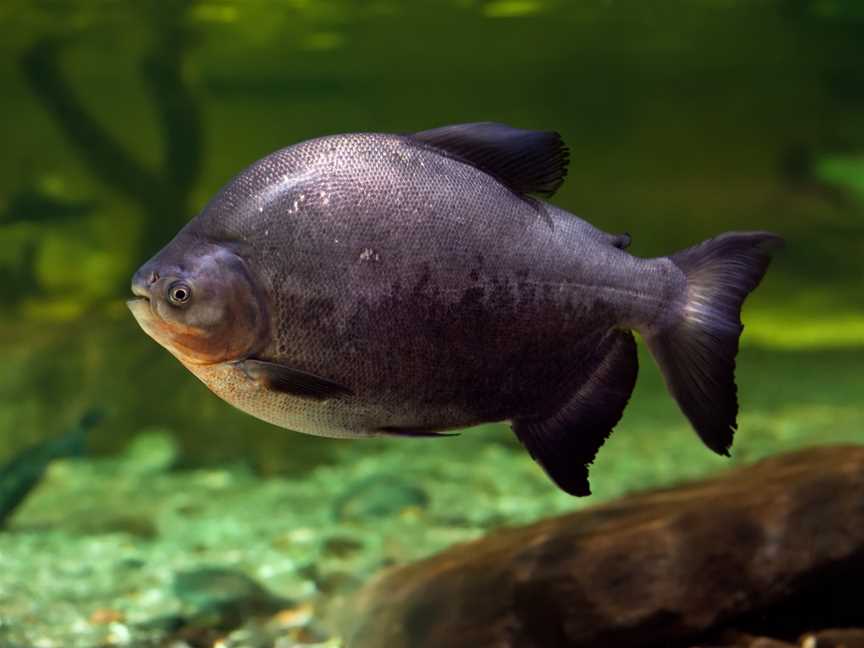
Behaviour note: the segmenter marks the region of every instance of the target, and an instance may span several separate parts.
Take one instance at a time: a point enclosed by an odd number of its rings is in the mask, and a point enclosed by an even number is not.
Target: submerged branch
[[[95,176],[109,186],[121,192],[137,203],[144,205],[161,190],[161,179],[132,158],[119,142],[88,113],[61,72],[58,64],[60,44],[57,40],[44,40],[39,42],[21,58],[21,67],[28,85],[54,119],[60,129]]]
[[[63,73],[59,64],[62,47],[61,40],[54,38],[40,40],[21,57],[20,65],[29,88],[43,105],[93,176],[108,186],[126,196],[146,213],[141,239],[142,253],[148,254],[187,219],[189,197],[200,175],[203,152],[200,106],[182,77],[183,64],[188,47],[188,34],[182,20],[186,2],[173,3],[154,3],[147,9],[153,35],[151,52],[141,64],[141,75],[155,109],[162,148],[162,159],[157,169],[150,169],[137,159],[88,111]]]
[[[154,9],[151,14],[153,22],[152,28],[155,38],[151,53],[142,63],[142,77],[150,92],[159,123],[162,140],[162,154],[161,175],[167,187],[171,189],[177,204],[185,214],[189,194],[200,175],[204,144],[201,123],[201,109],[183,76],[183,65],[189,42],[189,32],[183,26],[182,17],[186,3],[172,3],[167,12]]]

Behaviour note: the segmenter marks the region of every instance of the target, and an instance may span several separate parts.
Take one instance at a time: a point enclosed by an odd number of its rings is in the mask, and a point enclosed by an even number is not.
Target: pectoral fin
[[[589,362],[595,365],[587,379],[554,411],[544,418],[514,420],[513,429],[520,441],[556,484],[570,494],[580,496],[589,495],[588,467],[620,418],[635,384],[638,366],[635,343],[631,332],[615,331],[607,337]]]
[[[261,360],[247,359],[234,364],[250,378],[260,383],[267,388],[273,390],[296,396],[319,400],[342,397],[352,394],[350,389],[331,380],[279,364]]]

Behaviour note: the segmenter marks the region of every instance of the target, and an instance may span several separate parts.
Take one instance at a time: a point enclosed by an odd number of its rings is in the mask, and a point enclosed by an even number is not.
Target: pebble
[[[109,608],[102,608],[94,610],[90,615],[89,618],[90,623],[96,625],[105,625],[117,622],[120,622],[124,620],[124,616],[122,612]]]
[[[176,438],[170,431],[156,428],[143,431],[133,438],[126,448],[121,458],[125,465],[126,470],[137,475],[143,475],[167,471],[175,465],[179,456],[179,448]]]
[[[281,610],[274,615],[271,620],[273,624],[284,628],[301,627],[306,625],[312,620],[313,612],[313,606],[307,603],[292,608],[288,608]]]
[[[176,595],[192,615],[202,617],[195,621],[199,626],[203,620],[205,625],[210,627],[229,628],[237,627],[250,617],[268,616],[281,609],[285,608],[290,602],[275,596],[251,577],[241,571],[218,567],[205,567],[198,569],[176,573],[174,581],[174,590]]]
[[[360,521],[371,518],[381,518],[395,516],[407,510],[425,509],[429,503],[429,498],[426,492],[414,483],[397,476],[379,474],[349,483],[341,496],[336,499],[333,506],[333,512],[336,519]]]

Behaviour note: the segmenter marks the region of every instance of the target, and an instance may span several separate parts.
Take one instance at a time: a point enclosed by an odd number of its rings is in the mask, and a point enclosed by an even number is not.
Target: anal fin
[[[613,331],[604,340],[588,362],[593,368],[585,379],[556,410],[544,418],[513,420],[513,429],[520,441],[556,484],[570,494],[580,496],[589,495],[588,467],[622,415],[636,381],[638,362],[633,334],[628,331]]]

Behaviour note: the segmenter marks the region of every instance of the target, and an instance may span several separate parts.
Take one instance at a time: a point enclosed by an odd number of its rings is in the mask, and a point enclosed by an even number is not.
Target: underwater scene
[[[0,6],[0,354],[0,648],[595,648],[853,648],[864,645],[864,62],[864,5],[854,0],[93,0],[5,0]]]

